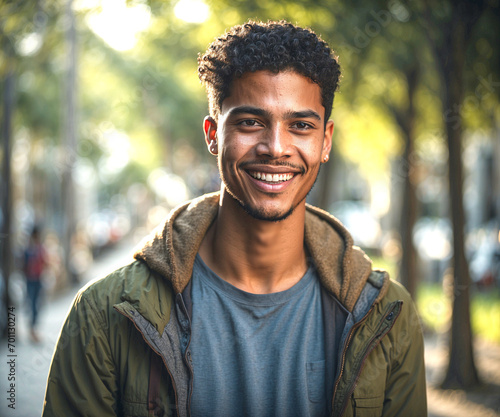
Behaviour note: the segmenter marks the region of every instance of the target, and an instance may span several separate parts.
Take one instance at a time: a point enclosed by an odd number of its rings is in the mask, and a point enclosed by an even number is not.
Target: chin
[[[263,221],[278,222],[284,220],[291,215],[294,210],[294,207],[291,207],[288,211],[284,212],[274,212],[276,211],[271,212],[267,210],[252,207],[244,204],[240,200],[238,202],[245,212],[255,219]]]
[[[249,215],[253,218],[258,220],[272,222],[278,222],[284,220],[290,216],[294,211],[296,207],[292,203],[288,209],[284,208],[279,208],[273,207],[269,208],[256,206],[241,198],[226,185],[225,189],[231,198]]]

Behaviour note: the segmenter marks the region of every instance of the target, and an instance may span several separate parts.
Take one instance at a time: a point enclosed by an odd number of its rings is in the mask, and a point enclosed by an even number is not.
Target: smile
[[[261,172],[249,172],[252,177],[256,179],[270,183],[279,183],[288,181],[294,177],[294,174],[292,173],[273,174]]]

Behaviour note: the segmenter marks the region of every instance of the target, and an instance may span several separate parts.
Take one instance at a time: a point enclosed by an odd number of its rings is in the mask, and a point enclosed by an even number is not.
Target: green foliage
[[[86,158],[97,170],[108,154],[106,132],[113,130],[126,136],[129,142],[129,162],[146,171],[164,165],[175,172],[176,168],[174,151],[182,145],[188,145],[197,152],[200,163],[210,160],[203,139],[201,124],[207,110],[205,94],[196,74],[197,58],[212,40],[230,26],[252,19],[265,20],[287,20],[313,29],[327,41],[339,55],[344,74],[331,117],[335,122],[335,148],[348,163],[357,165],[368,182],[377,182],[389,178],[391,161],[401,155],[403,131],[397,118],[408,109],[408,73],[416,65],[420,67],[415,103],[417,118],[415,128],[418,142],[435,141],[443,122],[439,90],[441,81],[434,67],[433,56],[426,43],[426,27],[416,12],[422,5],[421,1],[412,2],[413,9],[403,3],[380,0],[342,2],[338,0],[272,1],[215,0],[208,2],[210,14],[204,23],[188,23],[175,15],[177,0],[127,0],[128,6],[150,8],[150,25],[137,35],[137,45],[129,50],[115,50],[91,28],[91,18],[104,10],[107,3],[77,1],[78,61],[78,150],[76,158]],[[53,0],[41,2],[1,2],[0,7],[0,74],[4,75],[8,67],[16,69],[16,107],[13,133],[23,131],[30,140],[41,140],[54,147],[61,146],[64,122],[64,77],[67,59],[65,0]],[[467,128],[492,127],[499,116],[498,87],[490,84],[485,90],[483,80],[497,80],[500,52],[494,46],[498,36],[498,9],[491,8],[471,35],[466,73],[468,93],[462,111]],[[120,181],[128,181],[125,176],[114,175],[115,189],[120,189]],[[443,2],[432,13],[448,14]],[[112,29],[119,29],[119,18],[107,22]],[[419,149],[434,149],[431,145],[417,144]]]
[[[387,271],[392,279],[396,280],[398,275],[398,271],[397,264],[391,260],[382,256],[376,254],[368,253],[368,255],[372,260],[374,269],[381,269]]]
[[[472,300],[471,312],[472,320],[472,326],[475,333],[493,342],[500,343],[500,290],[496,290],[484,292],[479,292],[473,295]]]
[[[493,290],[483,291],[476,290],[472,292],[471,303],[471,311],[472,329],[475,335],[495,343],[500,343],[500,290],[494,288]],[[446,295],[441,285],[424,283],[419,286],[417,298],[417,304],[419,312],[425,326],[434,331],[442,332],[447,330],[451,319],[451,301]]]
[[[475,335],[495,343],[500,343],[500,289],[496,288],[482,291],[475,289],[471,292],[471,312],[472,328]],[[435,332],[444,332],[448,330],[451,320],[452,305],[444,290],[442,285],[424,282],[421,282],[418,287],[416,302],[419,313],[425,328]],[[393,279],[396,279],[398,268],[396,263],[383,257],[370,254],[375,269],[385,269]]]
[[[196,76],[196,58],[214,38],[230,26],[248,19],[275,20],[285,19],[314,29],[333,46],[340,55],[344,76],[332,116],[336,122],[338,147],[343,157],[357,164],[369,180],[376,180],[388,174],[390,160],[398,156],[401,150],[399,126],[394,122],[392,110],[406,107],[406,91],[405,68],[416,60],[430,69],[430,54],[424,47],[421,23],[416,21],[410,10],[401,4],[374,0],[367,2],[355,1],[350,5],[337,1],[285,1],[281,0],[249,2],[221,0],[211,2],[209,19],[201,24],[185,22],[175,16],[176,3],[151,0],[148,4],[151,11],[151,22],[147,31],[141,33],[137,46],[130,51],[120,52],[113,49],[88,27],[89,17],[103,11],[99,7],[78,9],[79,51],[79,119],[98,128],[103,123],[110,122],[116,129],[126,132],[130,138],[134,154],[143,146],[145,137],[151,146],[166,150],[146,157],[144,165],[157,166],[178,141],[187,141],[205,156],[200,122],[207,111],[204,92]],[[34,136],[51,138],[56,142],[61,135],[62,77],[64,70],[64,8],[57,2],[47,2],[44,9],[10,4],[2,5],[5,27],[14,46],[31,33],[38,33],[42,38],[42,46],[31,56],[18,56],[19,66],[18,125],[29,126]],[[417,106],[422,122],[417,124],[420,137],[426,137],[427,128],[434,129],[441,124],[436,88],[439,83],[435,72],[427,69],[419,85]],[[485,60],[499,54],[491,46],[492,36],[484,29],[474,44],[478,55],[483,57],[473,69],[483,77],[488,76]],[[471,127],[483,121],[482,108],[468,111]],[[496,100],[489,96],[480,105],[491,110],[495,105]],[[129,1],[130,6],[142,3],[137,1]],[[494,23],[485,19],[490,26]]]
[[[437,284],[420,284],[418,289],[417,298],[417,305],[420,316],[425,326],[436,332],[443,332],[448,328],[451,318],[451,304],[446,297],[441,285]]]

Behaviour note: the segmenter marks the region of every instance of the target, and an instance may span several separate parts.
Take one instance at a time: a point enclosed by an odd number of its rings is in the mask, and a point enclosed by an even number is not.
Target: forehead
[[[230,90],[229,96],[222,102],[221,111],[222,117],[235,107],[242,106],[251,106],[268,110],[273,113],[308,110],[314,110],[324,118],[324,108],[322,104],[321,90],[318,84],[306,77],[292,70],[275,73],[268,71],[249,72],[240,77],[233,80]]]

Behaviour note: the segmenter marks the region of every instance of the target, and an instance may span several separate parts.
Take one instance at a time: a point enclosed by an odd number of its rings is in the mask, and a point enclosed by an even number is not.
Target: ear
[[[326,162],[328,161],[332,145],[332,139],[334,128],[334,122],[330,120],[326,124],[323,143],[323,147],[321,155],[321,162],[325,163]]]
[[[205,139],[209,152],[213,155],[217,155],[218,151],[217,144],[217,124],[215,120],[209,116],[205,116],[203,127],[204,131]]]

